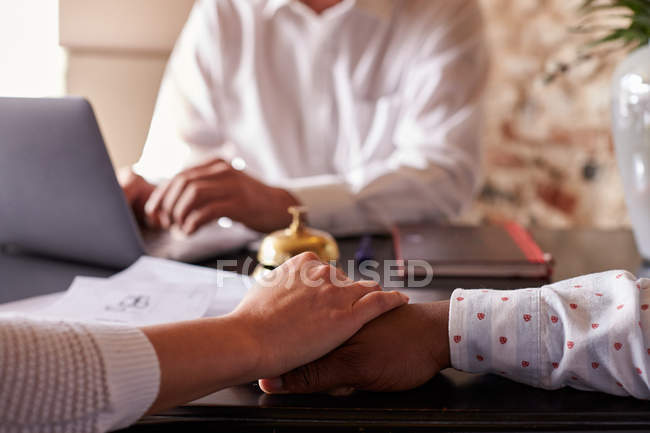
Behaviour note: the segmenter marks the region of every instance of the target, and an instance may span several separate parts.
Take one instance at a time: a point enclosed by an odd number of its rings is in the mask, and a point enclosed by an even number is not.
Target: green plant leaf
[[[627,46],[636,46],[646,44],[650,42],[650,0],[586,0],[582,3],[581,10],[585,16],[589,17],[596,13],[603,11],[610,10],[615,13],[614,17],[625,17],[629,19],[628,27],[612,29],[608,34],[589,43],[587,46],[591,47],[616,41],[622,41]],[[623,15],[616,12],[621,9],[626,9],[630,13]],[[589,28],[585,28],[582,33],[589,33]],[[600,27],[591,25],[594,31]]]

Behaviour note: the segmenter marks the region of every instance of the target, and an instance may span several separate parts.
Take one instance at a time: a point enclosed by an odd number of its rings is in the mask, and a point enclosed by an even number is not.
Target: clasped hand
[[[426,304],[415,304],[405,305],[388,312],[370,322],[340,347],[322,358],[278,377],[259,380],[260,387],[267,393],[299,393],[328,392],[334,394],[346,394],[356,389],[372,391],[399,391],[413,388],[422,385],[443,369],[449,367],[448,320],[449,301]]]
[[[252,291],[233,314],[246,317],[246,322],[257,324],[251,333],[268,346],[258,372],[263,371],[266,378],[259,381],[261,388],[268,393],[340,392],[355,389],[378,391],[398,391],[416,387],[426,382],[441,370],[449,366],[448,323],[449,301],[424,304],[401,305],[407,298],[398,292],[385,292],[373,281],[353,282],[340,270],[319,262],[315,254],[305,253],[289,261],[273,272]],[[310,300],[303,299],[301,303],[309,308],[297,311],[291,298],[310,294]],[[294,329],[307,318],[313,324],[300,329]],[[325,348],[332,347],[340,346],[319,359]],[[303,332],[313,327],[310,339],[306,340]],[[290,291],[281,289],[291,287]]]

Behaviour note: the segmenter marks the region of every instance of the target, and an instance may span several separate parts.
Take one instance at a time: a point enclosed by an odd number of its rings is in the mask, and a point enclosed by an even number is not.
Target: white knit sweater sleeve
[[[124,427],[134,422],[144,414],[157,396],[160,379],[159,365],[155,350],[145,335],[138,329],[130,326],[50,320],[15,314],[1,314],[0,322],[0,432],[41,432],[45,431],[86,432],[103,432]]]

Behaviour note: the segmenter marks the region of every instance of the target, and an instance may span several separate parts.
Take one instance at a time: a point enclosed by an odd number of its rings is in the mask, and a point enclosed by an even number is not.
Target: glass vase
[[[627,207],[639,252],[646,262],[650,262],[650,45],[645,45],[630,53],[618,66],[614,74],[612,86],[612,125],[618,165],[623,184]]]

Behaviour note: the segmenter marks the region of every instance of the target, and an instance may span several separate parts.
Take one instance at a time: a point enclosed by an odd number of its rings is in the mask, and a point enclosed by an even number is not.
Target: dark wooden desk
[[[447,369],[422,388],[402,393],[358,393],[349,397],[337,398],[325,395],[295,396],[266,396],[253,384],[223,390],[203,400],[206,405],[179,407],[164,414],[145,418],[126,432],[170,431],[178,432],[195,431],[288,431],[410,431],[419,430],[494,431],[643,430],[650,430],[650,402],[573,390],[543,391],[490,375],[471,375]],[[620,268],[640,274],[644,272],[630,232],[623,230],[612,231],[582,230],[562,231],[534,229],[533,234],[544,250],[552,253],[557,261],[554,279],[559,280],[582,274]],[[109,276],[112,271],[40,258],[0,255],[0,303],[31,296],[65,290],[76,275]],[[446,298],[454,287],[518,288],[538,285],[538,281],[469,279],[463,280],[434,280],[428,288],[407,291],[414,302],[423,302]],[[373,241],[375,259],[391,259],[393,255],[390,238],[375,237]],[[343,258],[352,257],[358,243],[358,239],[345,239],[340,242]]]
[[[543,430],[609,430],[650,429],[650,402],[567,389],[552,392],[532,388],[490,375],[470,375],[449,368],[420,389],[397,393],[359,393],[343,398],[324,395],[290,396],[267,396],[255,385],[240,386],[224,390],[202,400],[201,406],[188,406],[175,409],[161,415],[146,418],[127,431],[131,432],[152,431],[310,431],[479,430],[502,431]],[[533,234],[543,248],[554,255],[557,263],[553,279],[558,280],[582,274],[623,267],[639,274],[641,261],[629,231],[600,231],[590,230],[568,231],[534,230]],[[424,302],[447,298],[455,287],[474,288],[478,287],[515,288],[538,286],[542,282],[533,280],[435,279],[427,288],[406,290],[414,302]],[[393,259],[391,238],[376,236],[373,240],[374,255],[376,260]],[[343,259],[353,258],[359,239],[343,239],[339,242]]]

